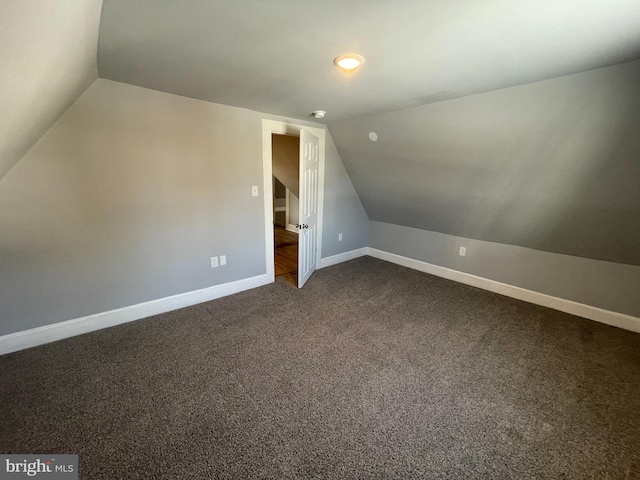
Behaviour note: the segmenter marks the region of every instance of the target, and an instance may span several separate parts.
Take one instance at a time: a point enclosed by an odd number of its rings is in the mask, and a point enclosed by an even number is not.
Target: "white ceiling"
[[[317,109],[328,110],[326,122],[368,114],[390,111],[560,76],[640,58],[640,2],[636,0],[400,0],[396,1],[294,0],[192,0],[185,3],[172,0],[104,0],[98,55],[99,73],[101,77],[201,99],[304,119]],[[350,51],[366,56],[366,63],[357,73],[347,77],[332,65],[333,57]]]

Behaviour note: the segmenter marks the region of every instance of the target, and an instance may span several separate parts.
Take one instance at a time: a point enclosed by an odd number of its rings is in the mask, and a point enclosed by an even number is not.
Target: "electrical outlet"
[[[338,241],[342,241],[343,239],[343,235],[344,234],[340,233],[338,235]]]
[[[257,196],[259,195],[259,191],[258,186],[252,186],[252,196]]]
[[[220,258],[220,265],[222,266],[226,265],[227,262],[226,255],[221,255]]]
[[[216,255],[215,257],[211,257],[211,268],[215,268],[219,266],[218,259],[218,258]]]
[[[462,256],[466,256],[466,247],[461,247],[463,246],[459,247],[459,255]]]

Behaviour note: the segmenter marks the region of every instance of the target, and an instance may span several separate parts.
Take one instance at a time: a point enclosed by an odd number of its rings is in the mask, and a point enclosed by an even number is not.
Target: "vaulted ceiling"
[[[640,265],[640,170],[637,166],[640,100],[640,3],[636,0],[456,0],[345,1],[331,0],[189,0],[68,0],[64,2],[7,0],[0,3],[0,54],[4,63],[0,81],[0,179],[97,76],[175,94],[305,120],[317,109],[328,111],[325,120],[370,219],[457,235],[612,261]],[[346,75],[332,64],[333,57],[350,52],[362,54],[367,62],[354,74]],[[369,131],[378,132],[378,143],[368,141]]]
[[[458,236],[640,266],[640,60],[534,83],[402,110],[344,120],[330,124],[330,131],[371,220],[401,225]],[[373,130],[379,139],[373,143],[367,136]]]
[[[293,0],[191,0],[185,3],[172,0],[104,0],[98,55],[100,77],[186,96],[302,119],[319,109],[328,111],[325,122],[401,109],[550,78],[640,58],[640,3],[636,0],[480,0],[403,0],[397,1]],[[346,77],[331,62],[337,55],[352,52],[365,56],[366,62],[358,73]]]
[[[484,0],[320,1],[260,0],[195,0],[185,4],[168,0],[105,0],[98,53],[99,76],[168,92],[303,119],[317,109],[327,110],[326,122],[370,219],[455,235],[623,263],[640,264],[640,200],[636,193],[640,175],[637,165],[640,100],[640,63],[632,62],[600,72],[596,69],[640,59],[640,3],[636,0]],[[351,52],[363,55],[367,61],[356,73],[347,76],[331,63],[336,56]],[[374,130],[380,138],[374,144],[367,137]]]

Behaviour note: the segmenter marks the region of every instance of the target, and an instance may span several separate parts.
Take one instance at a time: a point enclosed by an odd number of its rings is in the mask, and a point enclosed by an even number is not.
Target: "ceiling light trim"
[[[345,54],[339,56],[334,59],[334,64],[340,68],[346,71],[354,71],[365,63],[365,59],[363,56],[356,54],[351,53]]]

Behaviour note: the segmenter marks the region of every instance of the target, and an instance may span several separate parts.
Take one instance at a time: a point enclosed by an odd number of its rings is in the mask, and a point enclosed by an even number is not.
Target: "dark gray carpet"
[[[2,381],[0,391],[0,453],[79,453],[81,479],[332,478],[624,479],[640,478],[640,335],[451,282],[367,257],[316,272],[302,292],[282,282],[208,303],[1,357]]]

